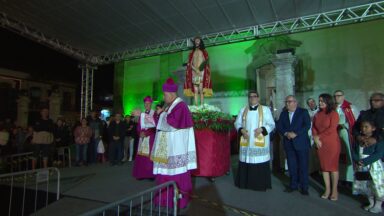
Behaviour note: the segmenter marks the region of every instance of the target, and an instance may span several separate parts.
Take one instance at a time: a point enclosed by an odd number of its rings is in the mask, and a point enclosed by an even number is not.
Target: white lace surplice
[[[196,158],[196,152],[194,132],[193,127],[188,128],[184,129],[178,129],[173,127],[167,123],[167,116],[178,103],[182,102],[181,98],[177,98],[173,103],[169,109],[169,110],[164,112],[160,115],[159,120],[157,127],[157,131],[154,145],[152,153],[151,158],[154,162],[154,174],[171,175],[175,175],[187,172],[189,170],[196,169],[197,165]]]

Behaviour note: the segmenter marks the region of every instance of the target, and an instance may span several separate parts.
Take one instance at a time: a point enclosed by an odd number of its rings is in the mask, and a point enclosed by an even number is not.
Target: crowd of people
[[[384,199],[384,142],[383,138],[384,122],[384,93],[373,93],[370,98],[370,109],[359,112],[353,104],[346,100],[343,90],[336,90],[333,95],[326,93],[320,94],[318,98],[318,107],[314,98],[307,99],[308,109],[298,107],[299,102],[294,95],[286,96],[286,104],[279,116],[278,120],[274,120],[270,107],[259,104],[259,94],[255,91],[248,91],[248,105],[241,109],[234,123],[239,136],[239,163],[234,184],[239,188],[263,191],[272,188],[270,163],[271,157],[271,141],[274,132],[280,135],[285,153],[290,182],[284,192],[290,193],[298,191],[303,195],[309,195],[309,172],[314,151],[319,163],[325,189],[320,198],[338,201],[338,181],[351,182],[352,194],[364,194],[368,199],[369,203],[364,209],[375,214],[382,212],[382,203]],[[111,166],[120,165],[126,161],[134,161],[132,175],[137,179],[154,179],[159,184],[169,181],[175,181],[183,195],[178,207],[187,206],[192,187],[190,170],[197,169],[196,150],[192,117],[187,105],[176,94],[178,86],[169,78],[163,86],[165,104],[152,109],[153,100],[149,95],[143,99],[144,112],[137,110],[124,118],[120,113],[116,113],[106,121],[101,120],[95,111],[75,125],[70,125],[63,119],[58,119],[55,124],[48,116],[49,110],[44,107],[41,111],[41,118],[25,129],[17,127],[8,119],[0,124],[0,137],[1,155],[34,151],[32,169],[36,169],[36,160],[40,158],[42,167],[61,162],[54,154],[57,148],[76,145],[76,165],[80,166],[109,161]],[[166,200],[166,197],[155,197],[155,200]],[[345,164],[341,174],[339,168],[340,164]],[[172,196],[172,194],[163,194],[163,196]]]
[[[109,117],[106,121],[101,120],[98,111],[93,110],[87,118],[83,118],[79,122],[73,123],[68,122],[63,118],[58,118],[55,124],[49,117],[49,112],[48,108],[41,109],[39,119],[26,128],[19,126],[12,122],[10,118],[0,122],[0,155],[5,156],[32,152],[32,169],[39,167],[57,166],[61,167],[63,162],[62,158],[58,157],[58,150],[61,148],[74,146],[76,166],[82,166],[110,161],[111,165],[120,165],[126,161],[132,161],[135,155],[135,146],[137,149],[138,137],[136,131],[137,123],[137,119],[132,116],[128,115],[123,118],[121,114],[117,113],[113,116]],[[41,161],[41,163],[36,162]]]

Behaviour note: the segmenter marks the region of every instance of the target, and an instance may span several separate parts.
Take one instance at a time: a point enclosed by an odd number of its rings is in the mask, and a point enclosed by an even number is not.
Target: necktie
[[[292,122],[292,120],[293,112],[289,112],[289,120],[291,124]]]

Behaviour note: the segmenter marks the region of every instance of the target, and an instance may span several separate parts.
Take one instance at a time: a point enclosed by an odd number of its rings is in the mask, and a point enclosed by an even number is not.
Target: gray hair
[[[285,99],[292,98],[296,101],[297,101],[296,97],[293,95],[289,95],[285,97],[287,98]]]
[[[308,102],[312,100],[312,101],[316,102],[314,98],[308,98],[306,101],[308,105]]]

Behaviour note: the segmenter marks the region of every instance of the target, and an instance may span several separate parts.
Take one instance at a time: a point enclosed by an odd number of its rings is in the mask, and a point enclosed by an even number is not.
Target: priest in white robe
[[[249,189],[260,191],[265,191],[271,188],[270,153],[270,139],[269,134],[275,129],[275,122],[269,107],[259,104],[259,94],[255,91],[249,91],[248,96],[248,105],[242,108],[239,113],[235,122],[235,126],[240,136],[239,165],[237,175],[235,181],[235,185],[240,188]]]
[[[154,163],[153,171],[156,176],[155,178],[157,185],[170,181],[175,181],[182,196],[178,204],[178,208],[186,208],[190,198],[189,196],[192,192],[192,182],[190,170],[197,168],[196,155],[196,150],[192,116],[186,103],[180,98],[176,94],[178,87],[170,77],[163,86],[164,98],[166,106],[160,114],[157,124],[157,129],[154,146],[152,151],[151,158]],[[171,190],[168,194],[164,190],[161,195],[161,206],[166,206],[173,207],[172,199],[173,193]],[[159,203],[160,199],[158,195],[155,199],[155,203]]]

